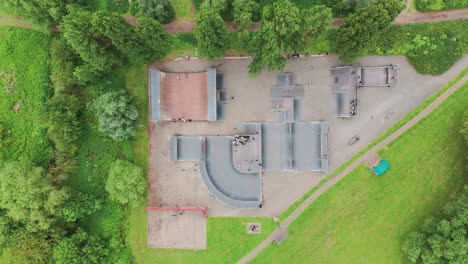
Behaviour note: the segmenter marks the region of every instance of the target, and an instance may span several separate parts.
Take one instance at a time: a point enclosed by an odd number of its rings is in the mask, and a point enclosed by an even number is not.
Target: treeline
[[[289,0],[279,0],[265,6],[259,11],[260,5],[254,0],[233,0],[231,4],[233,12],[233,21],[238,24],[237,34],[243,49],[254,58],[249,67],[249,75],[254,76],[260,73],[262,69],[266,68],[271,71],[284,70],[286,63],[286,55],[303,52],[307,44],[323,36],[332,21],[332,10],[324,5],[319,5],[306,9],[300,9]],[[350,62],[363,54],[367,46],[373,42],[393,21],[405,7],[400,0],[377,1],[369,1],[354,13],[350,15],[338,29],[334,37],[333,50],[338,51],[343,62]],[[223,56],[229,46],[226,26],[220,14],[227,8],[227,0],[205,0],[201,6],[196,18],[194,34],[200,54],[210,59]],[[252,25],[253,18],[261,11],[260,27],[256,33],[248,30]]]
[[[85,220],[91,215],[101,210],[104,202],[102,197],[80,192],[68,186],[67,179],[78,172],[77,157],[83,135],[84,120],[89,120],[84,115],[95,114],[99,129],[115,141],[132,140],[139,121],[139,115],[132,97],[126,93],[125,88],[95,95],[86,94],[85,87],[105,85],[102,80],[128,63],[140,65],[164,57],[171,47],[171,39],[158,21],[143,13],[136,14],[137,26],[130,25],[120,14],[102,11],[92,12],[82,0],[23,0],[7,0],[3,5],[43,25],[57,25],[61,32],[53,34],[50,43],[50,57],[51,81],[55,92],[47,102],[44,118],[50,142],[53,147],[47,168],[25,159],[10,161],[0,158],[0,252],[13,263],[115,263],[115,257],[127,249],[126,233],[118,229],[112,238],[105,238],[93,233],[88,233]],[[142,170],[131,161],[118,159],[111,163],[105,184],[106,195],[124,208],[139,204],[146,189],[146,180]],[[123,259],[123,263],[132,261]]]

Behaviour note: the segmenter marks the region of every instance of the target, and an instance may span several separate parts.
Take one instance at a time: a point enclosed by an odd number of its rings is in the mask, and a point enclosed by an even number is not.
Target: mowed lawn
[[[268,247],[255,258],[251,263],[403,263],[407,262],[401,250],[402,241],[408,233],[417,229],[428,216],[438,213],[447,202],[457,197],[464,185],[468,183],[466,165],[467,148],[459,132],[460,119],[464,110],[468,108],[468,85],[467,83],[428,116],[379,152],[391,165],[390,169],[383,177],[378,177],[362,164],[316,200],[288,229],[289,237],[281,244]]]

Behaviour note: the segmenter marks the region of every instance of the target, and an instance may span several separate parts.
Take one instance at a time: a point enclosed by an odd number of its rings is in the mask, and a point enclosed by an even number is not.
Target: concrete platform
[[[148,223],[148,239],[147,243],[149,247],[187,249],[207,249],[206,236],[206,219],[200,211],[147,211]]]

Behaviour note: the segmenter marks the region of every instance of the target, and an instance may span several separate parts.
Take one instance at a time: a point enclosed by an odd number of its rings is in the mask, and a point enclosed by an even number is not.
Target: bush
[[[137,166],[130,162],[122,160],[116,160],[111,166],[106,183],[106,189],[109,194],[111,199],[120,203],[124,205],[138,205],[141,200],[142,195],[146,189],[146,181],[141,169]]]
[[[73,198],[67,200],[62,210],[63,217],[66,222],[74,222],[85,217],[90,215],[100,210],[101,208],[101,201],[96,198],[95,196],[75,191],[71,191],[71,197]]]
[[[436,11],[448,9],[452,9],[468,7],[468,0],[416,0],[416,9],[423,12],[426,11]]]
[[[138,0],[138,5],[141,12],[145,13],[152,18],[157,20],[162,23],[168,23],[174,18],[175,14],[174,9],[172,5],[169,0]]]
[[[63,38],[57,37],[58,38],[53,38],[50,44],[51,73],[51,79],[53,83],[56,92],[65,91],[69,89],[73,86],[77,84],[77,80],[73,72],[79,60],[79,58],[71,49]]]
[[[101,96],[95,101],[95,105],[99,122],[99,127],[101,131],[107,133],[113,140],[119,141],[128,139],[134,136],[138,118],[138,112],[130,96],[126,95],[126,93],[122,91],[123,92],[110,92]]]
[[[109,253],[106,243],[96,236],[89,235],[79,228],[71,237],[66,237],[59,240],[53,247],[53,263],[62,264],[97,263],[108,263],[107,260]]]

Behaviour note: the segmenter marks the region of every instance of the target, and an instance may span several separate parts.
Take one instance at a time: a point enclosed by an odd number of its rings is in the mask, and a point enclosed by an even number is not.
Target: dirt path
[[[279,225],[277,229],[258,246],[237,263],[244,264],[251,260],[274,241],[279,241],[283,240],[285,235],[287,235],[286,230],[289,225],[308,207],[322,194],[328,190],[332,186],[361,164],[377,155],[377,151],[381,149],[403,133],[405,132],[430,113],[446,99],[461,87],[468,79],[468,75],[466,75],[448,90],[438,97],[433,103],[428,106],[417,115],[400,128],[371,149],[360,158],[354,162],[333,178],[327,182],[316,191],[308,198],[283,222]]]

